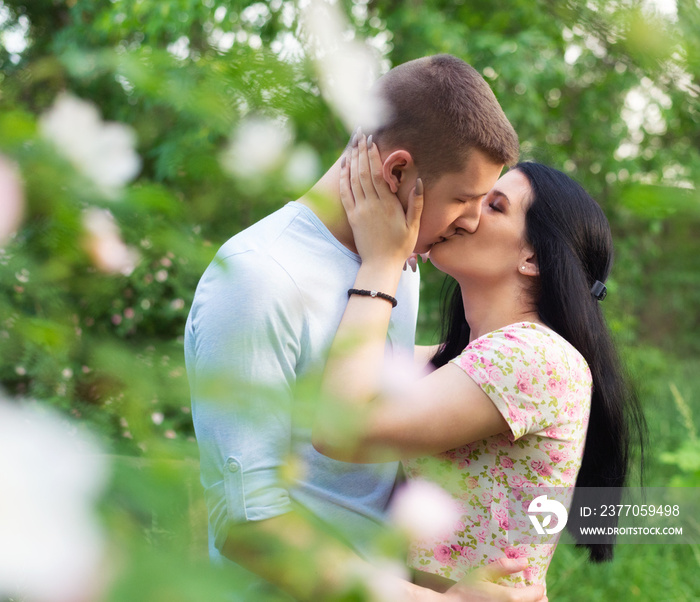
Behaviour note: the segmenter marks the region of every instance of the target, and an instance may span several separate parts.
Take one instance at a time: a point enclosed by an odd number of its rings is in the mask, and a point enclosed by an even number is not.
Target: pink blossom
[[[510,458],[506,456],[502,457],[501,457],[500,461],[502,466],[507,469],[512,469],[514,465],[513,460]]]
[[[436,560],[442,564],[446,564],[450,561],[452,556],[452,552],[451,548],[443,544],[439,544],[433,549],[433,553]]]
[[[473,477],[469,477],[467,480],[466,484],[468,489],[473,489],[477,487],[478,485],[478,481],[477,479]]]
[[[484,528],[476,532],[475,535],[477,539],[480,543],[485,543],[487,537],[489,532],[488,529]]]
[[[391,509],[391,516],[393,523],[411,537],[418,540],[439,537],[451,532],[454,523],[462,517],[456,502],[450,495],[437,485],[431,482],[412,478],[397,493],[394,497]]]

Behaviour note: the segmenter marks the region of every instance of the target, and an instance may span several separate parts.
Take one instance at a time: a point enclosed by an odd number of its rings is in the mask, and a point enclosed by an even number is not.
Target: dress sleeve
[[[247,252],[213,263],[206,271],[198,287],[186,327],[185,340],[186,361],[191,393],[194,425],[200,451],[201,476],[216,548],[220,550],[232,523],[268,519],[291,510],[289,492],[279,478],[280,469],[289,459],[291,435],[291,402],[297,364],[303,343],[305,321],[300,293],[290,276],[271,258],[254,252]]]
[[[529,434],[541,432],[552,426],[568,421],[564,412],[569,397],[576,391],[580,396],[580,387],[591,386],[586,366],[584,375],[579,371],[571,369],[571,358],[564,341],[535,329],[535,325],[519,325],[490,333],[471,342],[460,356],[451,361],[459,367],[479,385],[492,401],[510,427],[512,441]]]

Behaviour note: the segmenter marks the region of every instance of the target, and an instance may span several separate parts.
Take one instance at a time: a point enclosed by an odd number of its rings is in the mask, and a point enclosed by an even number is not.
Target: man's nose
[[[481,202],[476,203],[468,203],[466,208],[454,223],[455,227],[463,229],[470,233],[474,233],[478,227],[481,215]]]

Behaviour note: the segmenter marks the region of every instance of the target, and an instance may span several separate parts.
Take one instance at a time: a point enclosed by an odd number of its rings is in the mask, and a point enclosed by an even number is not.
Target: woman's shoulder
[[[529,365],[534,363],[551,366],[557,364],[565,364],[569,370],[586,374],[590,374],[587,362],[576,348],[558,333],[542,324],[531,322],[518,322],[490,332],[472,341],[464,350],[463,354],[483,356],[495,355],[503,359],[515,360]]]

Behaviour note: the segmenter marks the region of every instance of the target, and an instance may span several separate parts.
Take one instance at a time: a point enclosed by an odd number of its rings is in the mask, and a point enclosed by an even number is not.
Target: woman
[[[446,324],[444,341],[432,358],[434,371],[415,382],[399,396],[381,392],[387,328],[400,272],[415,243],[422,209],[422,183],[418,180],[405,212],[382,178],[378,148],[361,136],[341,174],[341,194],[362,263],[324,373],[324,401],[314,429],[314,443],[322,453],[343,461],[364,462],[402,458],[408,477],[433,479],[453,496],[463,514],[450,534],[412,543],[408,559],[419,583],[441,589],[476,567],[503,556],[528,557],[529,567],[522,576],[510,578],[514,584],[543,584],[554,547],[524,536],[513,542],[506,539],[517,515],[507,501],[509,489],[540,487],[620,487],[625,483],[629,465],[630,424],[643,433],[643,420],[634,396],[626,385],[599,306],[612,261],[612,243],[609,226],[601,209],[581,187],[561,172],[538,164],[524,162],[504,175],[483,200],[481,218],[476,232],[459,231],[432,247],[429,260],[459,283]],[[587,546],[593,562],[611,559],[613,540]],[[569,516],[577,515],[575,498]]]

